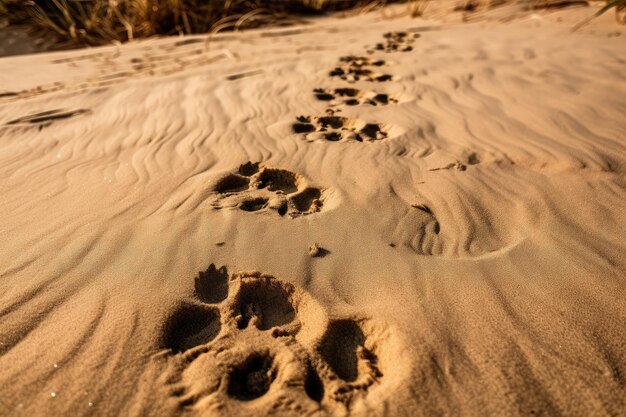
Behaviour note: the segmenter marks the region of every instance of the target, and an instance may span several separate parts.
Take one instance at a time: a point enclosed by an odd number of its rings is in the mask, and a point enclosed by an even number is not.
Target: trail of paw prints
[[[397,99],[387,94],[368,91],[363,91],[353,88],[340,88],[332,89],[316,88],[314,91],[315,96],[318,100],[326,102],[332,106],[342,105],[351,106],[363,105],[380,106],[384,106],[389,104],[398,103]]]
[[[394,78],[392,75],[376,71],[374,68],[380,68],[386,65],[385,60],[377,60],[367,57],[349,55],[340,58],[338,66],[329,72],[329,76],[336,77],[348,82],[353,83],[357,81],[382,82],[390,81]]]
[[[269,167],[257,163],[247,162],[234,171],[219,178],[212,187],[214,193],[212,207],[216,209],[235,208],[247,212],[274,212],[281,216],[297,217],[319,212],[323,205],[323,190],[312,185],[302,176],[287,170]]]
[[[284,413],[310,413],[323,410],[342,415],[367,396],[372,386],[386,383],[382,365],[391,367],[395,377],[404,369],[399,359],[393,360],[395,341],[387,345],[389,327],[376,324],[370,319],[351,317],[329,317],[319,303],[307,293],[288,283],[258,272],[246,272],[229,275],[226,267],[218,268],[213,264],[197,278],[193,300],[183,302],[174,310],[163,329],[161,346],[170,365],[165,381],[172,400],[181,408],[201,414],[209,412],[225,415]]]
[[[0,92],[0,102],[7,101],[13,101],[32,97],[37,96],[43,94],[50,93],[66,89],[67,87],[64,83],[60,82],[54,82],[46,85],[41,85],[33,87],[33,88],[16,91],[7,91],[7,90]]]
[[[366,49],[368,54],[372,54],[376,52],[385,52],[389,53],[394,52],[409,52],[413,50],[413,46],[412,45],[421,34],[398,31],[399,32],[388,32],[383,35],[384,41]]]
[[[334,142],[341,141],[347,141],[368,142],[384,140],[390,137],[387,128],[379,124],[373,123],[368,123],[359,119],[352,119],[334,115],[334,111],[330,111],[327,116],[298,116],[295,123],[292,125],[293,133],[304,134],[306,139],[311,141],[322,140]]]
[[[307,133],[310,139],[324,139],[329,141],[352,140],[360,141],[385,139],[388,135],[378,124],[368,124],[362,127],[351,126],[359,123],[359,121],[350,121],[330,114],[326,117],[320,117],[302,116],[298,119],[299,123],[294,125],[294,132],[299,133]],[[392,75],[380,72],[377,68],[382,68],[388,64],[385,60],[353,55],[340,57],[338,66],[331,70],[329,75],[351,83],[359,81],[374,82],[382,82],[394,80]],[[396,98],[384,93],[363,91],[353,88],[315,88],[314,92],[316,99],[326,102],[331,106],[354,106],[363,105],[382,106],[399,102]],[[378,44],[377,49],[388,51],[397,50],[409,50],[401,45],[412,43],[418,35],[410,34],[406,32],[391,32],[385,34],[386,44]]]

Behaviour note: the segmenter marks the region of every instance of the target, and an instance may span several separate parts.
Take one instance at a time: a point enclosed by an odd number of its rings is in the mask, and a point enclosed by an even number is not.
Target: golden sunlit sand
[[[497,13],[467,22],[448,15],[428,20],[393,15],[399,7],[345,18],[325,17],[301,26],[135,41],[124,45],[0,58],[0,416],[163,416],[186,415],[434,416],[623,415],[626,395],[626,30],[607,14],[574,33],[570,28],[598,7],[529,12],[503,22]]]

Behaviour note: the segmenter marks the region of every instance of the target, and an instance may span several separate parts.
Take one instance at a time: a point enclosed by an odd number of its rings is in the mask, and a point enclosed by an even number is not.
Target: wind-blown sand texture
[[[377,13],[345,19],[325,18],[306,26],[215,35],[207,46],[204,36],[134,42],[123,46],[0,59],[0,390],[1,416],[346,415],[360,416],[519,415],[619,416],[626,408],[626,32],[606,16],[575,34],[569,28],[593,8],[531,15],[505,23],[487,19],[465,24],[404,18],[384,19]]]

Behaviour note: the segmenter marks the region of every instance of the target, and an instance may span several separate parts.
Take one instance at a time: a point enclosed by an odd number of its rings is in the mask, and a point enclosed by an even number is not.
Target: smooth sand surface
[[[464,24],[457,18],[423,20],[375,13],[349,18],[324,18],[311,25],[215,35],[208,44],[203,37],[145,40],[121,46],[5,58],[0,61],[0,416],[345,415],[363,416],[516,415],[620,416],[626,412],[626,30],[607,15],[574,34],[570,27],[595,8],[530,13],[505,23],[488,17]]]

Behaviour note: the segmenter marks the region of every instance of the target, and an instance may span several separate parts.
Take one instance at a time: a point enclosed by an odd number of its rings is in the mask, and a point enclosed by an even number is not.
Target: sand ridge
[[[343,19],[327,18],[308,26],[215,35],[207,46],[205,37],[145,40],[120,46],[0,59],[0,231],[5,243],[0,250],[0,415],[530,415],[619,415],[624,410],[626,358],[624,283],[626,260],[623,232],[626,224],[625,63],[621,55],[626,37],[612,21],[602,19],[574,34],[568,29],[584,12],[568,10],[501,23],[488,20],[464,25],[371,14]]]

